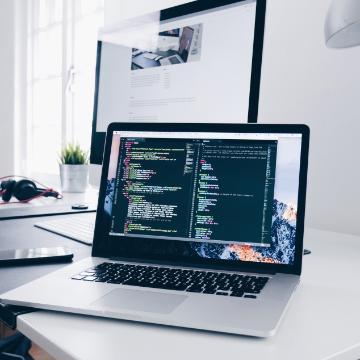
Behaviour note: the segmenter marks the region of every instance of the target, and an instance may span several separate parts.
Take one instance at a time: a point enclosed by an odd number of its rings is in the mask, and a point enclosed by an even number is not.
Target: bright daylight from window
[[[103,26],[103,0],[33,0],[28,2],[28,49],[27,126],[31,130],[28,135],[28,151],[27,166],[35,173],[43,173],[54,174],[58,172],[58,156],[61,146],[68,142],[75,142],[88,149],[90,144],[94,89],[96,50],[98,29]]]

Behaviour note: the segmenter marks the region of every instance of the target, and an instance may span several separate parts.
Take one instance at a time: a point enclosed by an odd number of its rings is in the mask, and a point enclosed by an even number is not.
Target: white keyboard
[[[92,245],[94,232],[96,212],[79,215],[67,215],[57,219],[40,222],[34,224],[34,226],[80,242],[90,245]]]

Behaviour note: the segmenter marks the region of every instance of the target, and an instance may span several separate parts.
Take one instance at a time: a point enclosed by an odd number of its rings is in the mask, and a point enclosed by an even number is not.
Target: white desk
[[[355,360],[360,358],[360,237],[309,229],[305,236],[305,245],[312,250],[312,254],[304,257],[302,282],[277,333],[273,338],[265,339],[226,335],[130,322],[64,314],[41,311],[20,316],[18,320],[18,329],[56,358],[61,360],[72,359],[96,360],[103,359],[122,359],[127,360],[154,359],[158,360],[197,359],[217,360],[222,359],[268,359],[305,360],[320,359]]]
[[[63,197],[61,199],[57,199],[52,197],[41,197],[34,199],[27,203],[20,203],[13,197],[8,204],[0,206],[0,219],[5,215],[3,214],[9,210],[14,210],[15,214],[20,216],[24,215],[25,216],[29,215],[33,212],[40,214],[52,213],[61,208],[66,209],[71,209],[71,205],[76,204],[88,204],[93,207],[97,205],[98,195],[98,189],[89,187],[86,192],[82,193],[72,193],[66,192],[62,193]],[[60,210],[59,213],[60,213],[65,210]],[[53,188],[58,189],[57,186]]]

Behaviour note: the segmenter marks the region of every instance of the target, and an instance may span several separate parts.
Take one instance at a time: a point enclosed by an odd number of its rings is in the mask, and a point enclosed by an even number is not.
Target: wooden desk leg
[[[32,343],[32,346],[29,352],[30,354],[34,359],[35,360],[56,360],[56,359],[52,357],[46,352],[37,345],[34,343]]]

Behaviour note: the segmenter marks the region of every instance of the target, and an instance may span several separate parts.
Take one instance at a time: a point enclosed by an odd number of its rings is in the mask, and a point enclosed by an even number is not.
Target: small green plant
[[[68,144],[61,150],[60,157],[60,163],[66,165],[79,165],[88,164],[88,152],[83,150],[78,144]]]

